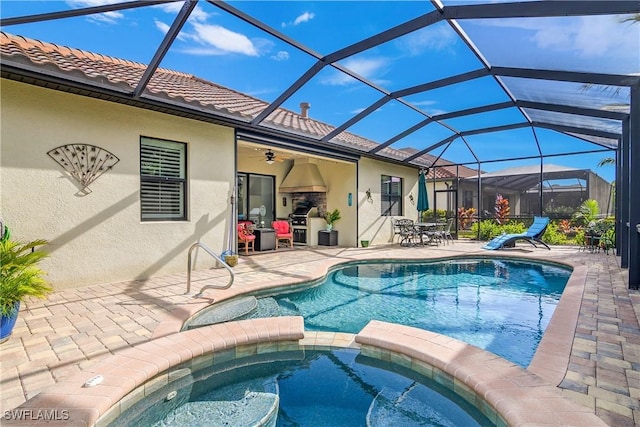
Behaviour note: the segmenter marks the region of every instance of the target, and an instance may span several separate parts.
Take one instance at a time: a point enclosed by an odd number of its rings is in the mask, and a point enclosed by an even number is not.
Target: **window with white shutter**
[[[402,216],[402,178],[384,175],[381,175],[381,216]]]
[[[141,212],[142,221],[186,220],[186,144],[177,142],[160,140],[146,137],[142,137],[140,142]]]

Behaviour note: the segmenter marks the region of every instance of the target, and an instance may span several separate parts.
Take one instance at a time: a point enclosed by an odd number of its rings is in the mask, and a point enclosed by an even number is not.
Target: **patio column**
[[[632,86],[631,91],[630,114],[630,131],[629,194],[632,197],[640,194],[640,86]],[[629,287],[637,290],[640,286],[640,234],[637,227],[640,226],[640,204],[637,200],[631,204],[630,197],[627,200],[629,204],[629,227],[628,231],[629,235]]]
[[[630,133],[629,119],[622,121],[622,135],[620,141],[620,147],[618,151],[617,161],[618,167],[616,177],[616,203],[617,209],[616,213],[617,223],[616,236],[617,242],[617,254],[621,256],[620,264],[622,268],[628,268],[629,264],[629,211],[630,207],[629,180],[630,175],[629,170],[629,155]]]

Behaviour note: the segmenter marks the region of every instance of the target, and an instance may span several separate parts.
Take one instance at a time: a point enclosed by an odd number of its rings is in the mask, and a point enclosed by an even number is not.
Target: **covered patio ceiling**
[[[73,2],[46,2],[42,13],[8,16],[5,8],[1,21],[3,31],[103,54],[111,54],[109,39],[97,46],[84,45],[81,28],[77,32],[77,41],[56,39],[56,25],[78,25],[87,20],[162,7],[174,13],[161,38],[157,34],[128,40],[137,47],[134,59],[149,65],[128,98],[145,103],[147,85],[159,67],[186,72],[246,94],[250,82],[233,83],[233,64],[218,55],[191,57],[192,61],[184,61],[184,50],[199,48],[188,31],[202,21],[203,13],[222,17],[228,36],[244,33],[275,46],[273,50],[295,58],[284,73],[279,61],[255,61],[259,68],[252,79],[276,88],[261,98],[265,103],[252,114],[230,124],[252,135],[288,137],[302,146],[347,151],[419,167],[438,165],[441,159],[456,164],[479,164],[484,162],[594,153],[606,156],[619,147],[625,121],[639,114],[630,110],[631,88],[640,84],[640,23],[635,23],[640,12],[639,1],[533,1],[516,3],[469,1],[355,2],[362,8],[362,15],[348,16],[353,27],[379,21],[385,24],[371,26],[367,36],[351,40],[348,45],[334,45],[335,31],[353,33],[346,28],[328,28],[321,34],[308,34],[284,23],[292,7],[301,2],[154,1],[115,2],[91,7],[69,8]],[[281,107],[296,112],[302,103],[310,103],[313,119],[332,125],[325,135],[314,135],[275,126],[266,119]],[[586,44],[599,45],[599,40],[579,40],[578,27],[602,25],[616,30],[601,37],[615,37],[625,59],[595,60]],[[345,132],[362,136],[375,144],[348,146],[338,143]],[[331,2],[337,27],[345,10],[352,12],[353,2]],[[77,87],[103,96],[105,89],[92,81],[77,82]],[[402,22],[389,22],[389,8],[402,12],[393,14]],[[384,73],[370,71],[385,58]],[[199,117],[203,110],[195,107],[186,113]],[[12,67],[4,63],[3,71]]]

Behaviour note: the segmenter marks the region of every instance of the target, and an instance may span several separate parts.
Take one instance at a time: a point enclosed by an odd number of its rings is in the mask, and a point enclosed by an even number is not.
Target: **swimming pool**
[[[294,351],[279,355],[249,357],[206,368],[185,376],[154,392],[122,414],[110,427],[137,425],[162,427],[167,426],[252,425],[290,427],[297,426],[376,426],[401,425],[466,426],[489,426],[494,424],[478,410],[446,387],[409,369],[365,356],[355,349],[335,349],[323,351],[314,350]]]
[[[321,331],[337,331],[357,333],[372,319],[408,325],[450,336],[492,352],[524,367],[529,364],[533,356],[563,291],[571,272],[569,268],[544,263],[501,259],[462,259],[436,262],[371,262],[348,265],[331,272],[321,284],[298,292],[274,296],[280,315],[300,315],[305,318],[305,329]]]

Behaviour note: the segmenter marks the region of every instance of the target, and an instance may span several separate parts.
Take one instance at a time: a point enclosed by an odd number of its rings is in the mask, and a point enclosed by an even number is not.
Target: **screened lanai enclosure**
[[[221,1],[131,1],[58,1],[2,2],[2,32],[147,64],[143,72],[120,85],[101,78],[99,69],[90,77],[64,75],[53,67],[40,67],[14,58],[3,44],[1,77],[234,127],[238,139],[341,158],[371,157],[430,171],[427,184],[436,208],[456,213],[460,208],[474,208],[477,218],[492,214],[497,194],[509,199],[514,217],[541,215],[563,217],[589,198],[598,201],[601,216],[615,216],[616,250],[623,268],[628,268],[630,287],[640,284],[640,203],[629,203],[640,191],[640,1],[526,1],[520,2],[469,0],[321,2]],[[212,94],[208,106],[163,97],[149,87],[159,69],[177,70],[250,96],[253,102],[239,106]],[[445,181],[444,190],[431,184]]]

